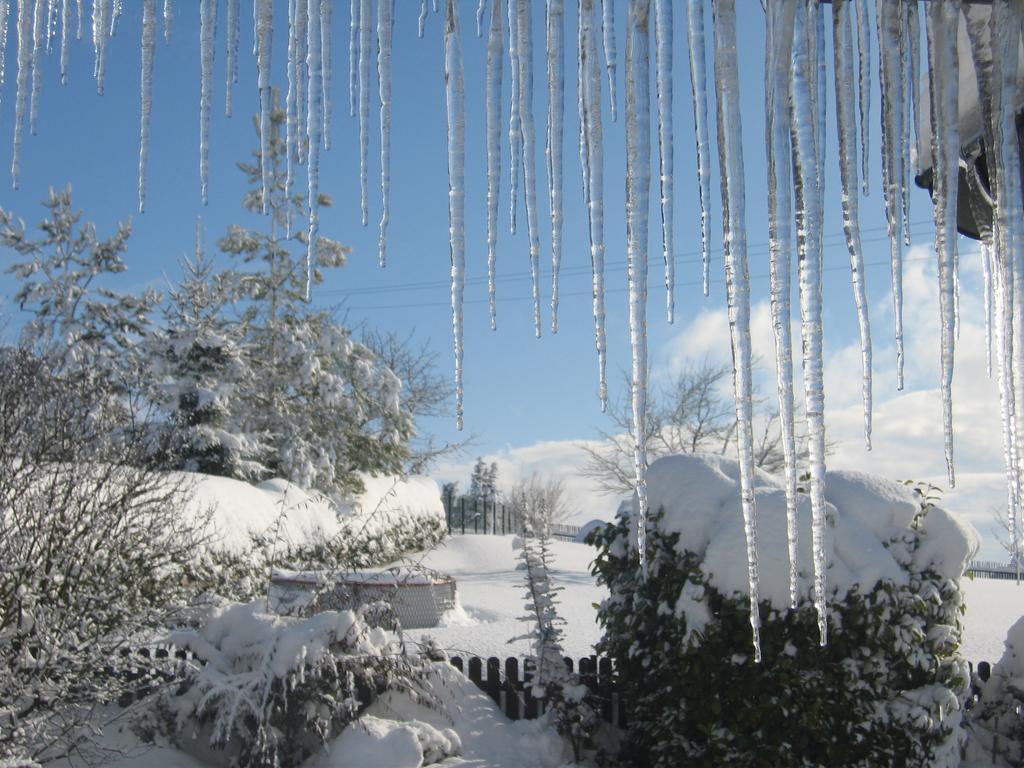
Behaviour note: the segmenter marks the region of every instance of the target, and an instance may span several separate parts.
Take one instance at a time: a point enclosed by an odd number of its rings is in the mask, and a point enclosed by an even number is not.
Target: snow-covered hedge
[[[993,668],[987,682],[976,681],[982,686],[980,696],[970,713],[970,737],[966,756],[980,763],[989,763],[999,768],[1024,765],[1024,616],[1009,629],[1003,655]]]
[[[441,540],[446,532],[445,514],[437,484],[429,478],[361,477],[365,491],[340,506],[322,496],[312,494],[285,480],[269,480],[255,486],[238,480],[203,475],[189,475],[194,489],[186,513],[190,517],[212,516],[213,530],[210,544],[200,556],[193,577],[198,588],[243,601],[266,593],[266,586],[272,567],[299,569],[339,569],[368,567],[392,562],[406,552],[426,550]]]
[[[164,691],[157,706],[156,726],[184,749],[208,763],[285,768],[299,764],[338,734],[384,691],[398,689],[429,697],[424,683],[429,666],[404,653],[398,636],[372,624],[372,610],[323,612],[303,620],[269,614],[262,600],[248,603],[229,603],[213,610],[197,629],[174,632],[171,641],[195,654],[183,684],[173,691]]]
[[[674,766],[691,759],[693,765],[768,766],[957,766],[963,737],[962,710],[969,675],[966,663],[956,654],[961,632],[962,596],[957,582],[977,544],[973,532],[921,494],[901,485],[856,473],[834,472],[826,477],[829,645],[821,647],[811,595],[812,569],[808,499],[802,495],[798,513],[801,535],[798,563],[801,601],[790,611],[784,489],[779,480],[759,472],[757,494],[763,663],[752,660],[745,548],[736,463],[716,456],[671,456],[653,463],[647,477],[652,518],[648,535],[650,577],[640,581],[630,521],[622,517],[591,538],[600,549],[594,572],[611,593],[598,612],[605,631],[599,650],[618,659],[630,706],[630,730],[624,757],[635,765]]]

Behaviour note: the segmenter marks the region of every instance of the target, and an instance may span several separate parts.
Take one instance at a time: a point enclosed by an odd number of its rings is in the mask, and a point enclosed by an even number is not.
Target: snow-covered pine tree
[[[498,496],[497,485],[498,467],[496,462],[492,462],[487,469],[485,474],[484,491],[484,496],[487,501],[492,504],[496,503]]]
[[[305,195],[292,193],[283,130],[287,116],[276,102],[271,114],[267,157],[255,151],[256,162],[238,164],[250,183],[243,204],[254,213],[268,212],[266,229],[250,229],[235,224],[219,242],[220,249],[244,265],[228,274],[245,293],[245,344],[252,373],[237,389],[230,420],[232,432],[265,436],[263,462],[270,473],[331,494],[359,488],[358,472],[401,472],[413,431],[412,419],[400,401],[401,381],[327,311],[313,310],[306,301],[308,284],[321,284],[325,269],[343,266],[348,248],[333,240],[318,236],[309,272],[305,262],[307,235]],[[263,200],[263,164],[270,180],[268,198]],[[330,197],[320,194],[320,207],[330,206]]]
[[[562,644],[564,620],[557,613],[557,594],[563,589],[553,584],[550,574],[550,551],[548,534],[542,529],[537,536],[528,523],[522,539],[516,539],[520,549],[521,567],[525,573],[526,614],[520,618],[531,626],[530,631],[509,641],[528,640],[533,643],[535,667],[531,690],[534,696],[545,700],[547,713],[556,729],[572,746],[575,761],[579,761],[583,746],[598,724],[597,714],[587,700],[589,691],[576,674],[569,671],[564,661]]]
[[[487,466],[482,457],[478,457],[471,474],[470,483],[469,495],[474,501],[479,502],[486,500]]]
[[[164,324],[147,343],[147,358],[153,385],[152,397],[166,414],[171,431],[168,462],[185,470],[245,479],[259,475],[265,470],[258,460],[259,439],[238,430],[231,415],[238,388],[252,378],[249,355],[244,352],[245,323],[233,318],[232,305],[239,297],[236,283],[226,275],[215,271],[213,262],[201,249],[201,226],[197,224],[196,257],[182,260],[183,278],[178,285],[170,289],[164,307]]]

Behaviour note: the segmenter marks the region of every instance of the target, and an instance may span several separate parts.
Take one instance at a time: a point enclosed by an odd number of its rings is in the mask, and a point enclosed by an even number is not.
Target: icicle
[[[755,663],[761,661],[756,514],[755,508],[752,415],[752,391],[749,281],[745,219],[745,194],[736,34],[735,0],[713,0],[716,92],[719,158],[721,178],[723,229],[725,249],[725,268],[730,334],[732,346],[741,496],[747,552],[750,617]]]
[[[238,81],[238,63],[239,13],[239,0],[228,0],[227,7],[227,49],[226,53],[227,61],[226,70],[227,68],[225,96],[225,116],[232,117],[233,105],[233,85]]]
[[[41,63],[41,56],[45,43],[45,0],[35,0],[33,19],[32,46],[32,72],[31,81],[32,85],[30,103],[29,127],[31,135],[37,135],[38,105],[43,73]]]
[[[18,44],[16,74],[15,118],[11,171],[13,188],[18,190],[20,173],[20,149],[22,141],[25,118],[25,113],[31,67],[31,15],[30,0],[18,0],[17,13],[17,40]]]
[[[98,93],[103,94],[105,81],[106,53],[108,34],[108,26],[107,22],[110,0],[94,0],[93,13],[93,35],[95,62],[94,67],[94,76],[97,82]]]
[[[290,64],[294,71],[293,76],[295,87],[295,102],[294,111],[296,124],[294,148],[296,153],[296,160],[301,164],[307,161],[307,101],[308,97],[307,90],[308,73],[307,62],[309,37],[313,32],[310,26],[307,0],[296,0],[295,31],[295,48]]]
[[[116,34],[117,24],[121,14],[123,0],[112,0],[110,27],[109,37],[113,37]]]
[[[870,91],[871,82],[870,71],[871,43],[869,12],[867,5],[868,0],[853,0],[856,16],[856,24],[858,35],[858,87],[860,126],[862,174],[862,192],[866,197],[869,193],[869,174],[870,160],[869,156],[870,134]]]
[[[200,165],[201,195],[204,206],[208,201],[208,167],[209,145],[209,126],[212,98],[212,81],[214,54],[214,40],[216,20],[216,0],[200,0],[201,91],[200,96]]]
[[[913,171],[912,155],[916,154],[916,149],[911,143],[912,104],[916,111],[917,70],[918,66],[913,57],[918,54],[919,39],[913,39],[915,34],[919,37],[919,26],[911,31],[910,24],[911,18],[917,24],[916,3],[901,2],[900,53],[901,78],[903,82],[903,91],[899,162],[901,170],[900,176],[904,246],[910,246],[910,195],[908,191],[909,178]],[[916,6],[912,15],[909,8],[910,5]]]
[[[0,102],[2,102],[2,97],[6,76],[6,56],[8,37],[8,25],[10,10],[9,0],[0,0]]]
[[[982,264],[983,268],[985,329],[986,365],[986,372],[987,378],[991,379],[992,373],[992,327],[993,309],[992,258],[991,249],[989,243],[983,243],[981,249]]]
[[[361,0],[350,0],[350,28],[349,51],[349,96],[350,116],[354,117],[357,113],[358,93],[358,64],[360,37],[359,38],[360,22],[359,16],[361,4]],[[426,0],[424,0],[424,5],[420,20],[420,37],[423,37],[423,23],[425,19]]]
[[[418,19],[418,37],[423,39],[426,19],[428,14],[428,0],[422,0],[420,13]]]
[[[53,38],[56,26],[56,4],[57,0],[47,0],[47,7],[45,27],[45,37],[46,41],[45,48],[47,56],[52,54],[52,46]]]
[[[766,102],[766,142],[768,169],[768,198],[771,295],[771,313],[775,345],[780,427],[785,465],[790,607],[796,609],[799,600],[798,563],[797,491],[798,474],[794,419],[793,356],[790,320],[791,320],[792,204],[791,200],[792,172],[790,157],[789,75],[791,67],[795,3],[776,4],[769,7],[767,21],[765,98]]]
[[[646,580],[648,573],[646,550],[647,502],[646,474],[647,462],[646,444],[647,410],[647,317],[648,228],[650,173],[650,33],[649,28],[650,0],[629,0],[626,58],[626,210],[630,336],[632,359],[631,399],[636,493],[635,509],[637,534],[637,548],[642,579]]]
[[[458,430],[463,429],[463,309],[465,253],[464,215],[465,203],[464,183],[465,165],[465,102],[463,64],[457,6],[457,0],[447,0],[444,40],[445,58],[445,80],[447,115],[449,195],[449,212],[452,288],[451,293],[452,299],[456,389],[456,421]]]
[[[510,153],[510,193],[509,210],[510,232],[515,235],[518,192],[518,174],[523,161],[522,152],[522,137],[520,119],[518,17],[516,0],[508,0],[509,55],[510,77],[509,145]]]
[[[909,81],[908,93],[910,106],[910,122],[913,129],[912,139],[907,157],[911,159],[911,172],[916,175],[920,167],[920,160],[917,156],[918,147],[919,115],[919,95],[918,86],[920,75],[920,23],[917,3],[907,2],[905,6],[907,34],[908,69],[907,74]],[[905,244],[910,246],[909,217],[909,203],[904,223],[906,231],[906,237]]]
[[[321,100],[323,108],[322,131],[324,148],[329,151],[331,147],[332,117],[333,110],[331,95],[333,44],[332,28],[333,10],[333,0],[321,0],[320,18],[321,60]]]
[[[358,73],[359,97],[359,133],[360,157],[361,221],[364,227],[369,221],[368,206],[369,202],[368,167],[370,93],[370,58],[372,54],[372,0],[360,0],[359,23],[359,50]]]
[[[617,57],[614,26],[614,0],[602,0],[602,28],[603,42],[609,88],[609,101],[613,123],[617,120],[616,77],[616,61]]]
[[[896,373],[898,390],[902,390],[904,381],[903,306],[902,275],[902,195],[904,191],[901,174],[901,162],[898,151],[902,128],[904,96],[900,60],[900,34],[901,18],[899,0],[877,0],[876,13],[880,59],[882,175],[886,217],[890,246],[897,366]]]
[[[955,486],[952,422],[952,384],[955,336],[954,319],[954,269],[957,233],[956,228],[959,166],[958,93],[959,80],[958,73],[957,33],[960,6],[950,0],[933,0],[927,10],[927,27],[929,66],[929,86],[932,132],[932,160],[941,327],[941,389],[943,409],[943,428],[948,480],[951,487]]]
[[[285,196],[290,199],[294,181],[294,174],[297,157],[298,129],[296,79],[302,72],[296,70],[297,52],[297,16],[300,12],[305,15],[308,9],[298,7],[299,0],[288,0],[288,40],[286,73],[287,81],[287,88],[285,100]],[[291,212],[289,207],[285,224],[287,235],[291,236]]]
[[[603,131],[601,113],[601,71],[598,58],[597,23],[594,6],[596,0],[580,0],[578,98],[580,125],[580,155],[585,206],[588,214],[589,236],[592,266],[593,308],[595,323],[595,340],[598,357],[599,377],[599,396],[602,413],[607,409],[608,393],[606,377],[606,356],[604,261],[605,251],[603,219],[604,215],[603,174]]]
[[[487,46],[486,85],[487,195],[488,290],[491,325],[492,330],[496,330],[496,252],[501,162],[501,88],[503,72],[504,17],[503,0],[493,0]]]
[[[517,0],[517,22],[519,85],[519,105],[520,131],[522,139],[523,182],[526,207],[534,306],[534,334],[539,338],[541,334],[539,243],[539,231],[536,188],[535,129],[533,114],[533,69],[531,4],[529,0]]]
[[[273,25],[273,0],[258,0],[257,31],[255,42],[257,49],[258,86],[260,98],[260,148],[262,185],[261,194],[262,210],[265,215],[269,209],[270,185],[270,165],[268,161],[270,154],[270,134],[271,130],[270,115],[272,97],[270,71],[272,49],[271,45]]]
[[[854,296],[857,313],[861,348],[862,372],[862,394],[865,444],[867,449],[871,449],[872,403],[872,354],[869,317],[865,283],[863,250],[860,231],[857,174],[856,124],[854,110],[854,77],[853,44],[848,0],[834,0],[832,12],[836,118],[842,198],[843,224],[850,261]]]
[[[60,77],[62,85],[66,85],[68,81],[68,74],[69,52],[68,42],[70,23],[70,0],[62,0],[61,13],[61,38],[60,61]],[[4,29],[0,34],[4,37],[3,44],[5,47],[6,41],[6,18],[3,25]],[[0,71],[2,68],[2,49],[0,49]],[[0,88],[2,88],[2,78],[0,78]],[[6,0],[4,4],[6,7]]]
[[[673,16],[671,0],[655,0],[656,59],[660,172],[661,212],[662,219],[663,253],[665,266],[666,312],[668,323],[674,323],[675,305],[674,294],[675,276],[673,221],[673,173],[674,159],[672,106],[673,102],[672,79]]]
[[[482,39],[483,33],[483,21],[486,5],[486,0],[479,0],[479,2],[476,14],[476,19],[477,37]]]
[[[553,334],[558,332],[559,276],[562,252],[563,208],[563,159],[564,88],[564,0],[547,0],[547,42],[548,114],[546,151],[548,171],[551,229],[552,269],[551,328]]]
[[[164,0],[163,7],[163,25],[165,42],[170,43],[172,34],[173,18],[173,13],[172,0]],[[81,7],[81,0],[79,0],[79,25],[78,38],[81,38],[81,20],[82,16]]]
[[[306,125],[308,149],[308,165],[307,169],[309,220],[306,260],[305,300],[310,302],[313,272],[317,250],[319,223],[319,189],[322,103],[321,31],[320,26],[321,0],[297,0],[307,3],[307,23],[308,35],[306,49],[306,69],[308,76],[308,96]]]
[[[391,89],[392,69],[391,65],[394,0],[379,0],[378,11],[378,73],[380,105],[380,152],[382,203],[382,216],[380,222],[379,249],[379,263],[382,268],[386,263],[386,251],[387,231],[390,214],[390,145],[391,123]]]
[[[818,162],[819,130],[825,130],[817,121],[816,64],[809,49],[817,19],[808,17],[820,11],[815,0],[808,0],[807,7],[799,6],[796,11],[792,76],[792,123],[799,252],[799,283],[805,412],[808,428],[808,446],[810,470],[810,497],[812,516],[812,546],[814,565],[814,600],[818,616],[820,639],[823,646],[827,640],[825,533],[825,459],[823,368],[822,347],[822,248],[821,231],[822,217]]]
[[[156,32],[156,0],[143,0],[142,34],[141,41],[141,100],[139,166],[139,181],[138,185],[139,203],[139,211],[143,212],[145,208],[146,184],[146,174],[149,150],[150,119],[152,104],[152,82]]]
[[[995,278],[993,260],[993,234],[989,219],[996,205],[982,184],[976,166],[973,162],[966,162],[961,158],[960,166],[964,173],[969,191],[967,198],[974,219],[979,225],[983,278],[983,295],[985,323],[986,371],[988,379],[992,377],[992,335],[994,306],[993,301],[993,285]],[[991,126],[988,106],[985,106],[983,121]],[[985,136],[990,139],[992,133],[987,129]],[[982,94],[982,100],[989,98]],[[978,77],[988,77],[987,73]]]
[[[434,14],[439,12],[439,0],[433,0],[432,2],[433,10]]]
[[[709,221],[710,191],[710,172],[709,131],[707,121],[707,87],[703,0],[687,0],[687,27],[691,88],[693,104],[701,224],[703,264],[703,292],[706,297],[710,292],[710,225]]]

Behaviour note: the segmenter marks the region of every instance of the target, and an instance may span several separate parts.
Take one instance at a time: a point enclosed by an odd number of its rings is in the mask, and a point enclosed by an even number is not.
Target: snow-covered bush
[[[553,584],[550,573],[549,540],[545,529],[536,537],[528,522],[524,538],[516,540],[515,545],[520,547],[521,559],[520,567],[525,573],[526,615],[520,618],[530,627],[530,631],[509,641],[532,640],[536,665],[532,685],[533,697],[545,700],[548,717],[557,731],[572,747],[574,760],[578,762],[583,748],[599,723],[599,718],[590,701],[590,692],[577,675],[566,668],[561,643],[565,621],[557,613],[557,594],[562,589]]]
[[[966,753],[968,758],[976,761],[990,763],[999,768],[1024,765],[1024,618],[1020,618],[1009,630],[1003,655],[993,668],[987,681],[976,681],[981,687],[980,697],[969,713],[970,736]]]
[[[593,570],[611,594],[598,611],[605,633],[598,650],[617,659],[629,708],[629,735],[622,757],[633,765],[828,766],[958,766],[968,668],[957,652],[961,629],[962,596],[957,582],[976,546],[974,534],[924,496],[903,486],[856,473],[834,472],[827,476],[828,645],[821,647],[810,591],[812,576],[808,499],[801,495],[798,513],[801,534],[798,563],[800,603],[790,610],[784,488],[774,477],[758,472],[757,491],[762,663],[752,661],[746,559],[736,463],[716,456],[675,456],[651,465],[647,480],[652,513],[648,533],[649,579],[643,582],[638,571],[634,525],[624,516],[591,537],[600,550]]]
[[[180,576],[201,542],[202,515],[183,523],[179,514],[188,487],[179,480],[145,469],[146,448],[137,435],[148,432],[143,418],[132,433],[105,406],[112,394],[109,379],[76,367],[54,375],[50,360],[24,350],[4,349],[0,351],[0,758],[21,752],[43,762],[91,737],[90,723],[97,704],[116,699],[125,686],[119,648],[161,625],[166,613],[185,595]]]
[[[157,708],[163,728],[186,750],[224,762],[248,766],[296,766],[334,738],[385,690],[402,690],[418,697],[431,698],[423,684],[428,668],[403,652],[399,637],[370,623],[372,607],[356,611],[326,611],[302,620],[267,613],[264,601],[230,603],[214,609],[198,629],[178,631],[171,638],[176,645],[191,650],[196,660],[178,690],[163,692]]]
[[[199,552],[188,576],[194,590],[211,592],[242,602],[264,594],[273,568],[296,570],[343,570],[380,566],[394,561],[409,551],[423,551],[436,545],[446,534],[444,510],[436,483],[428,478],[360,477],[365,490],[340,504],[279,479],[267,481],[255,486],[237,480],[190,475],[194,489],[185,514],[202,518],[210,511],[214,528],[209,545]]]

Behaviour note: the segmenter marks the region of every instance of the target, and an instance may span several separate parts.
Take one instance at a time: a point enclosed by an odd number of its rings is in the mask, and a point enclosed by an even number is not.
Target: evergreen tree
[[[486,490],[488,469],[482,457],[478,457],[471,474],[470,482],[469,497],[478,502],[486,499]]]
[[[314,264],[306,265],[305,195],[292,193],[287,183],[286,146],[282,134],[286,113],[276,105],[271,114],[268,157],[255,153],[256,163],[239,163],[251,186],[242,204],[253,213],[268,212],[266,229],[250,229],[235,224],[219,242],[220,249],[242,265],[226,274],[247,299],[242,319],[246,332],[244,342],[252,375],[240,380],[230,418],[234,432],[261,436],[263,462],[268,472],[331,494],[359,489],[358,472],[401,472],[413,431],[412,418],[400,401],[401,381],[328,312],[312,309],[306,300],[310,287],[322,283],[325,269],[343,266],[348,248],[323,236],[316,241]],[[266,201],[262,191],[263,163],[267,163],[270,182]],[[320,207],[329,207],[331,198],[321,193]]]

